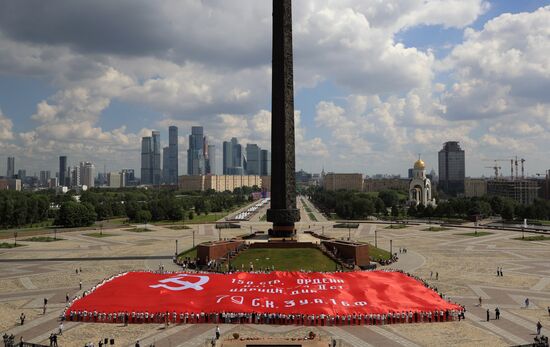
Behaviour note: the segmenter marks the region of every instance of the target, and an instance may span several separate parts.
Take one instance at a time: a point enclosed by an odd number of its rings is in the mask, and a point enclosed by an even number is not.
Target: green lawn
[[[428,227],[430,228],[423,229],[423,231],[427,231],[436,232],[450,230],[449,228],[441,227]]]
[[[514,238],[514,240],[529,241],[541,241],[550,240],[550,236],[541,235],[537,235],[535,236],[529,236],[524,238],[520,237]]]
[[[135,227],[137,228],[124,229],[127,231],[139,233],[144,232],[150,232],[154,230],[146,228],[141,228]]]
[[[261,218],[260,216],[260,221],[267,221],[267,216],[265,213]]]
[[[52,242],[64,240],[60,238],[56,238],[45,236],[35,236],[37,237],[33,237],[25,239],[22,241],[39,242]]]
[[[318,221],[314,214],[312,212],[308,212],[308,215],[311,221]]]
[[[391,253],[388,251],[378,248],[373,245],[369,244],[369,257],[373,260],[377,260],[381,259],[383,260],[387,260],[391,258]]]
[[[192,228],[186,225],[173,225],[175,226],[171,226],[165,227],[172,230],[183,230],[190,229]]]
[[[249,249],[240,253],[236,258],[231,261],[231,265],[240,270],[242,265],[247,271],[251,262],[253,263],[254,269],[269,268],[273,265],[275,270],[292,271],[304,270],[311,271],[335,271],[337,263],[323,254],[320,250],[308,248],[288,249],[280,249],[274,248],[270,249],[259,248],[255,249]]]
[[[93,233],[88,233],[83,235],[86,236],[97,238],[102,238],[106,237],[117,236],[117,235],[107,233],[103,232],[104,233],[97,232]]]
[[[479,237],[494,234],[490,232],[486,232],[480,231],[476,233],[478,234],[474,233],[476,232],[465,233],[453,234],[456,235],[466,236],[473,237]]]
[[[40,223],[31,224],[19,227],[20,228],[1,229],[0,232],[0,236],[9,236],[7,237],[13,236],[13,233],[16,232],[20,233],[21,235],[30,232],[40,231],[43,230],[45,231],[51,229],[53,223],[53,219],[49,219],[45,221]]]
[[[385,227],[385,229],[403,229],[408,227],[407,225],[403,224],[392,224],[390,225]]]
[[[14,248],[17,247],[24,246],[20,244],[15,245],[14,243],[9,243],[3,242],[1,243],[0,244],[0,249]]]
[[[184,257],[188,257],[195,258],[197,255],[197,249],[198,248],[194,247],[190,249],[189,249],[178,254],[178,258]]]
[[[342,228],[357,229],[359,227],[359,223],[338,223],[333,225],[333,228]]]

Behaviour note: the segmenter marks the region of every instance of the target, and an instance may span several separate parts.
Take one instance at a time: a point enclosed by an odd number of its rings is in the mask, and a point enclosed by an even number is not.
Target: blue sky
[[[366,0],[303,0],[294,2],[295,106],[297,113],[297,167],[310,171],[359,172],[365,174],[387,173],[404,174],[420,152],[430,168],[437,168],[436,154],[445,141],[460,141],[467,154],[467,176],[491,175],[489,159],[517,156],[526,158],[527,173],[535,174],[549,168],[550,98],[539,91],[550,85],[550,12],[549,1],[417,0],[370,1]],[[86,159],[110,171],[128,167],[139,169],[140,137],[159,129],[166,144],[168,126],[174,124],[180,127],[180,172],[185,172],[187,138],[191,125],[203,125],[211,143],[221,147],[221,142],[235,136],[243,143],[257,143],[264,148],[269,148],[271,2],[243,1],[241,7],[219,0],[205,2],[162,0],[155,6],[146,1],[92,2],[53,1],[47,7],[25,0],[0,3],[0,158],[0,173],[5,172],[7,156],[16,156],[16,166],[32,173],[42,170],[56,171],[58,155],[68,155],[71,166]]]

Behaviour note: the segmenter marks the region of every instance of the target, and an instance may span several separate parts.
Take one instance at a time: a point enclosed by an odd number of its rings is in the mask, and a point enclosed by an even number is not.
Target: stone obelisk
[[[271,147],[272,151],[271,202],[271,207],[267,212],[267,220],[273,223],[273,227],[270,231],[270,236],[285,237],[293,235],[295,231],[295,222],[300,220],[299,211],[296,207],[295,157],[294,110],[293,73],[292,22],[291,0],[273,0],[273,26],[272,71],[272,130]]]

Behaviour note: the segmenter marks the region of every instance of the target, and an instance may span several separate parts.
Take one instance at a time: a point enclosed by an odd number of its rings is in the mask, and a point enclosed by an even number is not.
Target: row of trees
[[[316,188],[305,192],[319,209],[326,213],[335,213],[342,219],[359,219],[374,215],[386,215],[390,214],[395,217],[402,215],[419,218],[429,218],[433,217],[446,218],[459,218],[464,219],[476,216],[501,216],[504,220],[525,219],[550,220],[550,201],[544,200],[535,200],[533,204],[527,205],[520,204],[513,200],[496,196],[490,197],[458,198],[452,198],[446,201],[439,201],[436,207],[419,205],[403,209],[406,201],[405,195],[393,190],[380,191],[377,195],[345,190],[335,191],[327,191]]]
[[[161,221],[165,220],[178,221],[189,219],[193,219],[195,214],[208,214],[212,212],[222,212],[230,209],[247,201],[252,188],[237,189],[233,192],[217,192],[213,191],[185,193],[178,194],[178,192],[167,190],[141,190],[137,189],[117,190],[93,189],[83,192],[80,198],[81,205],[86,206],[90,213],[86,214],[86,218],[79,219],[75,216],[73,203],[63,202],[56,218],[56,225],[69,227],[91,225],[89,220],[93,215],[96,220],[103,220],[116,217],[126,217],[131,221],[145,223],[151,221]]]
[[[410,207],[407,215],[424,218],[437,217],[460,218],[468,218],[478,215],[483,217],[490,216],[499,216],[506,220],[523,219],[550,220],[550,201],[539,199],[535,200],[532,204],[528,205],[521,204],[511,199],[494,196],[495,197],[465,198],[454,198],[443,202],[439,202],[436,208],[420,205],[416,207]]]
[[[4,190],[5,191],[0,191],[0,227],[4,228],[17,227],[25,225],[44,222],[48,219],[48,215],[50,204],[47,196],[35,194]]]
[[[309,197],[316,206],[322,211],[326,213],[330,213],[334,212],[343,219],[361,219],[376,214],[387,214],[387,207],[385,202],[380,197],[376,197],[370,194],[356,192],[343,190],[339,191],[327,191],[318,189],[313,191],[312,191]]]

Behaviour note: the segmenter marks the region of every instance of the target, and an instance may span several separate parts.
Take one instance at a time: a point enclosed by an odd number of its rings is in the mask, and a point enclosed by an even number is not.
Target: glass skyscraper
[[[455,196],[464,195],[465,171],[465,152],[460,147],[459,142],[454,141],[444,143],[443,149],[439,151],[439,158],[438,162],[439,166],[439,189],[450,195]]]

